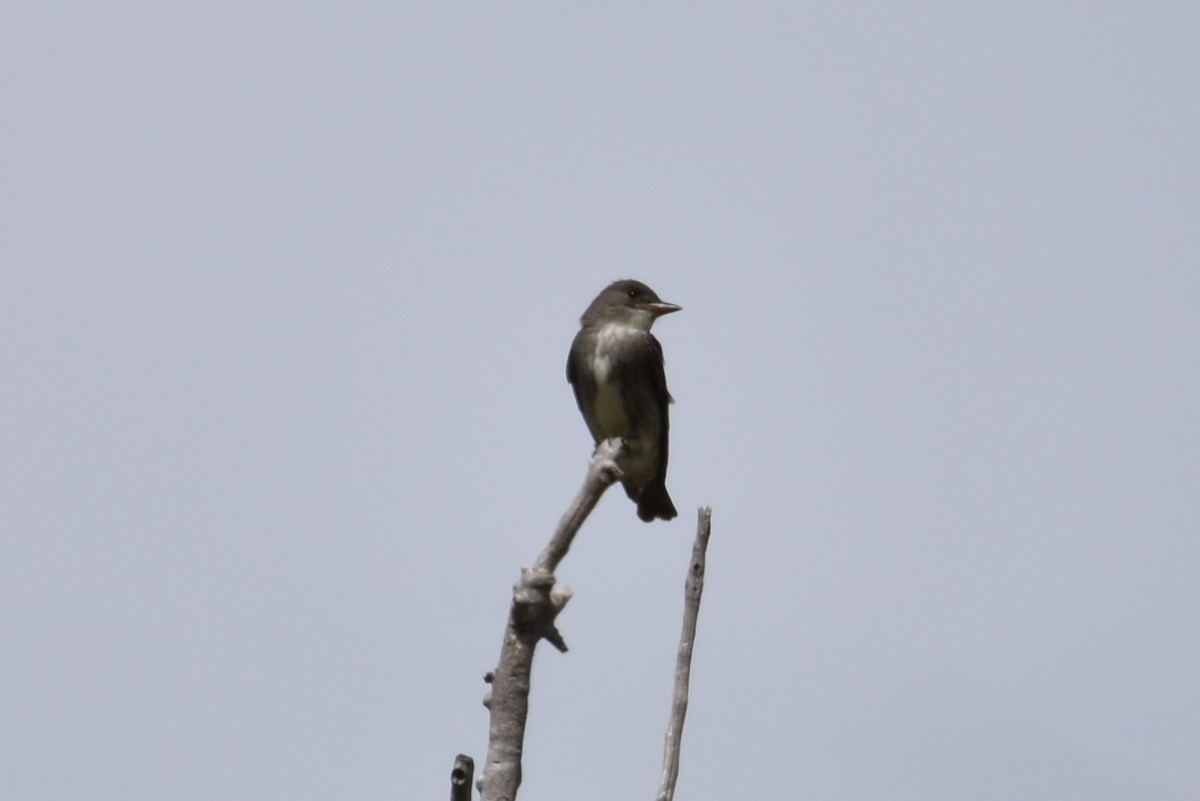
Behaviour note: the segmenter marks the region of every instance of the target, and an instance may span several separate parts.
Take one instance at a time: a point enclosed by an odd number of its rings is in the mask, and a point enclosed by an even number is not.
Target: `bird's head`
[[[581,321],[584,325],[620,324],[648,332],[654,321],[660,316],[681,310],[681,306],[662,301],[652,289],[640,281],[629,279],[613,282],[599,294],[582,316]]]

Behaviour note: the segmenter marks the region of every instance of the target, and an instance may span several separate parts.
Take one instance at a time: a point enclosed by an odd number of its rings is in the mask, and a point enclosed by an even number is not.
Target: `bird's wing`
[[[626,399],[626,408],[635,414],[639,409],[651,413],[656,413],[661,422],[660,445],[666,447],[668,405],[672,399],[667,389],[661,343],[652,335],[645,332],[639,336],[639,347],[630,349],[621,363],[619,378],[623,391],[627,393],[640,392],[637,396],[632,395]],[[633,420],[634,428],[642,428],[639,420]]]

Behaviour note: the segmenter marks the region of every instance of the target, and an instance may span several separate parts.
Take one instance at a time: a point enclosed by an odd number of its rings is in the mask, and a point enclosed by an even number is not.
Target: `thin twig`
[[[696,539],[693,548],[685,588],[685,602],[682,631],[677,657],[672,708],[665,737],[663,770],[656,801],[672,801],[678,776],[682,734],[687,710],[692,656],[704,579],[707,546],[711,529],[711,508],[705,507],[699,510]]]
[[[624,447],[618,438],[600,443],[589,464],[585,483],[560,521],[552,539],[532,566],[524,568],[514,589],[513,600],[497,667],[484,678],[493,688],[484,703],[490,713],[489,743],[487,759],[479,785],[482,801],[514,801],[521,781],[523,742],[527,716],[532,662],[537,641],[544,638],[562,652],[568,649],[555,625],[555,619],[572,596],[568,587],[555,585],[554,571],[565,556],[578,530],[605,491],[621,476],[616,462]]]
[[[584,485],[560,521],[550,542],[540,555],[534,567],[552,574],[567,553],[574,537],[607,488],[621,477],[617,462],[623,451],[624,445],[620,439],[614,438],[600,442],[590,461]]]
[[[451,774],[451,790],[450,797],[451,801],[471,801],[472,795],[472,786],[474,774],[474,762],[472,758],[464,754],[459,754],[456,758]]]

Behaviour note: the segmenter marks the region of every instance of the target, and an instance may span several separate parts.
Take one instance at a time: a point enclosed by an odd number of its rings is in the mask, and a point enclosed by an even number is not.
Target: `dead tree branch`
[[[699,510],[696,538],[693,546],[688,573],[685,584],[685,601],[682,631],[677,657],[672,708],[665,737],[664,760],[657,801],[672,801],[679,769],[681,743],[688,702],[691,664],[699,610],[704,581],[707,546],[711,529],[711,508],[705,507]]]
[[[474,762],[472,758],[460,753],[456,758],[451,774],[451,792],[450,797],[451,801],[471,801],[472,795],[472,786],[474,774]]]
[[[603,494],[621,476],[617,463],[623,449],[620,439],[609,439],[599,445],[590,461],[585,483],[560,521],[552,539],[532,566],[523,568],[513,593],[513,600],[497,667],[484,678],[493,688],[484,703],[490,714],[488,755],[479,787],[483,801],[514,801],[521,779],[523,742],[527,716],[531,669],[535,647],[539,640],[545,639],[564,653],[567,647],[555,625],[555,619],[571,598],[570,588],[555,584],[554,571],[566,555],[577,532]]]

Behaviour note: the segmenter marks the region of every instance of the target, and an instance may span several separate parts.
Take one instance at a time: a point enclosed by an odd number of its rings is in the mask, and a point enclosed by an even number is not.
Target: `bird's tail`
[[[658,480],[651,483],[644,488],[637,499],[637,513],[639,518],[647,523],[655,519],[670,520],[677,517],[678,513],[665,487],[665,482]]]

